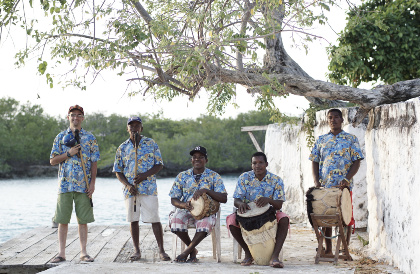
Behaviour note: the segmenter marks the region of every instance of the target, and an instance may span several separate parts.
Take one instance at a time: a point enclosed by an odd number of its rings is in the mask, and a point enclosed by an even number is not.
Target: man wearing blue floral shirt
[[[78,105],[69,107],[68,118],[70,125],[68,129],[59,133],[56,137],[54,141],[50,157],[51,166],[59,164],[59,192],[56,211],[53,221],[58,224],[59,253],[51,262],[55,264],[66,260],[65,251],[68,228],[72,212],[74,200],[76,214],[79,227],[79,236],[81,248],[80,259],[86,262],[92,262],[93,258],[88,255],[86,251],[87,237],[88,231],[87,224],[94,221],[93,210],[90,199],[94,193],[97,170],[97,162],[100,158],[99,149],[95,138],[91,133],[86,131],[81,127],[84,120],[84,109]],[[72,147],[68,147],[64,140],[68,135],[75,136],[80,136],[79,143]],[[84,179],[86,174],[88,182]],[[82,161],[81,154],[84,161]]]
[[[139,244],[139,225],[140,215],[143,223],[152,223],[152,227],[159,249],[160,259],[164,261],[169,261],[170,257],[165,252],[163,242],[163,232],[158,210],[159,206],[157,194],[156,175],[163,167],[163,160],[158,146],[154,140],[145,136],[139,135],[143,130],[143,125],[140,117],[135,116],[128,118],[127,124],[127,131],[131,137],[119,146],[116,153],[113,171],[118,179],[124,186],[123,190],[125,198],[125,203],[127,211],[127,221],[130,222],[131,234],[135,250],[134,254],[129,258],[133,261],[140,260],[141,254]]]
[[[278,176],[266,170],[268,164],[266,155],[262,152],[257,152],[252,155],[251,162],[252,171],[246,172],[240,175],[233,195],[235,207],[239,213],[244,213],[250,209],[248,203],[255,202],[257,207],[263,207],[269,204],[276,210],[276,218],[278,223],[276,235],[276,241],[269,265],[274,268],[284,268],[283,262],[279,261],[279,255],[287,235],[287,231],[289,224],[289,216],[280,211],[285,200],[284,184],[282,179]],[[243,266],[248,266],[252,264],[254,260],[248,246],[245,242],[239,225],[236,220],[236,212],[226,217],[226,225],[245,253],[245,257],[241,264]]]
[[[194,219],[190,212],[193,208],[191,204],[191,199],[197,200],[201,195],[206,194],[214,200],[225,204],[227,200],[227,195],[225,187],[219,174],[205,167],[208,161],[206,148],[197,145],[190,153],[191,157],[192,168],[178,174],[169,194],[171,198],[171,202],[177,209],[169,216],[169,224],[173,233],[174,233],[186,244],[187,248],[175,260],[175,262],[189,262],[194,263],[199,260],[196,258],[197,252],[196,246],[210,233],[216,222],[216,215],[214,214],[199,220]],[[196,224],[196,232],[192,240],[190,238],[188,234],[188,223]]]
[[[330,128],[330,133],[319,136],[316,142],[309,158],[312,162],[312,171],[315,187],[326,187],[324,188],[338,187],[342,188],[349,187],[352,191],[353,185],[353,177],[358,171],[360,166],[360,162],[364,157],[359,144],[357,137],[342,130],[342,122],[343,124],[342,112],[338,109],[330,109],[327,113],[327,117]],[[326,248],[325,253],[332,254],[331,240],[325,238],[326,244]],[[351,226],[354,225],[354,219],[352,215],[352,220],[348,226],[347,241],[349,244],[350,238]],[[332,232],[331,228],[326,228],[325,236],[331,237]]]

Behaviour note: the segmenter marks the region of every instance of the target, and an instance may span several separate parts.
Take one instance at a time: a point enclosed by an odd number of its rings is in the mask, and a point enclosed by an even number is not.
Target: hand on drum
[[[196,191],[193,196],[192,199],[196,200],[200,197],[205,193],[207,193],[206,191],[208,190],[203,188],[201,189]]]
[[[262,207],[268,204],[270,200],[270,198],[266,197],[261,197],[255,202],[257,207]]]
[[[186,201],[183,205],[185,210],[186,209],[190,211],[194,208],[191,204],[191,203],[189,200],[187,203]]]
[[[248,204],[243,202],[243,203],[239,205],[237,210],[238,212],[238,213],[242,214],[246,212],[246,211],[251,209]]]
[[[342,190],[346,187],[349,187],[350,185],[349,181],[344,179],[342,180],[341,180],[338,187]]]

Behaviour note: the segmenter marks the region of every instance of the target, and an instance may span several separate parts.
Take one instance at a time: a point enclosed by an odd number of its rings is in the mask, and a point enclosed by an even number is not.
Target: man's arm
[[[131,195],[137,195],[138,193],[136,186],[130,184],[127,179],[125,175],[124,174],[120,172],[116,172],[116,176],[119,181],[126,187],[127,187]]]
[[[163,167],[163,165],[161,164],[157,164],[152,167],[152,168],[147,171],[146,172],[137,174],[134,179],[134,183],[137,184],[138,184],[147,179],[147,177],[157,174]]]
[[[312,161],[312,173],[315,187],[321,187],[321,183],[319,181],[319,163],[314,161]]]
[[[50,164],[54,166],[68,159],[67,152],[64,153],[59,155],[55,155],[54,157],[50,159]],[[70,148],[69,152],[71,156],[73,156],[78,153],[80,146],[81,148],[80,144],[79,144],[75,146]]]
[[[270,198],[266,197],[260,197],[256,202],[257,207],[262,207],[268,204],[272,205],[273,206],[275,210],[280,210],[282,207],[283,201],[281,200],[274,200]]]
[[[205,193],[209,195],[212,199],[222,203],[226,203],[227,201],[227,193],[222,193],[207,189],[203,188],[201,189],[196,191],[193,196],[192,198],[195,200],[196,200],[202,195]]]
[[[349,181],[351,180],[358,171],[360,167],[360,165],[361,159],[357,159],[359,160],[354,161],[350,167],[349,171],[348,172],[345,177],[348,181],[347,182],[344,178],[340,183],[340,187],[345,187],[350,185]]]
[[[193,208],[190,202],[189,201],[187,202],[182,202],[177,198],[171,198],[171,204],[176,207],[179,208],[183,209],[187,209],[187,210],[191,211]]]
[[[89,190],[87,192],[88,197],[90,197],[91,199],[93,192],[94,194],[95,188],[96,179],[97,173],[97,162],[93,162],[91,165],[91,180],[89,186]]]

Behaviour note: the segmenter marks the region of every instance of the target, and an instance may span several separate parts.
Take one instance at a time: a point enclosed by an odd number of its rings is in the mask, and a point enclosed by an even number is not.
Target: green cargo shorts
[[[55,215],[53,222],[61,224],[68,224],[70,221],[73,209],[73,201],[74,199],[75,208],[78,224],[85,224],[89,223],[94,222],[93,208],[88,197],[86,193],[72,192],[68,192],[66,193],[62,193],[58,195],[57,204]]]

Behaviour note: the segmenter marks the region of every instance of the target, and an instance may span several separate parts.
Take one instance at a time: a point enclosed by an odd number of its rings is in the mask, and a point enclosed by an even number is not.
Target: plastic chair
[[[221,213],[220,208],[219,210],[216,214],[216,223],[211,233],[212,241],[213,253],[213,257],[218,263],[221,262],[221,246],[220,225],[220,215]],[[173,234],[173,236],[172,243],[173,241],[172,250],[172,258],[176,258],[177,245],[178,241],[181,242],[181,254],[185,249],[185,243],[180,240],[176,234]],[[195,226],[188,226],[188,229],[195,229]]]

